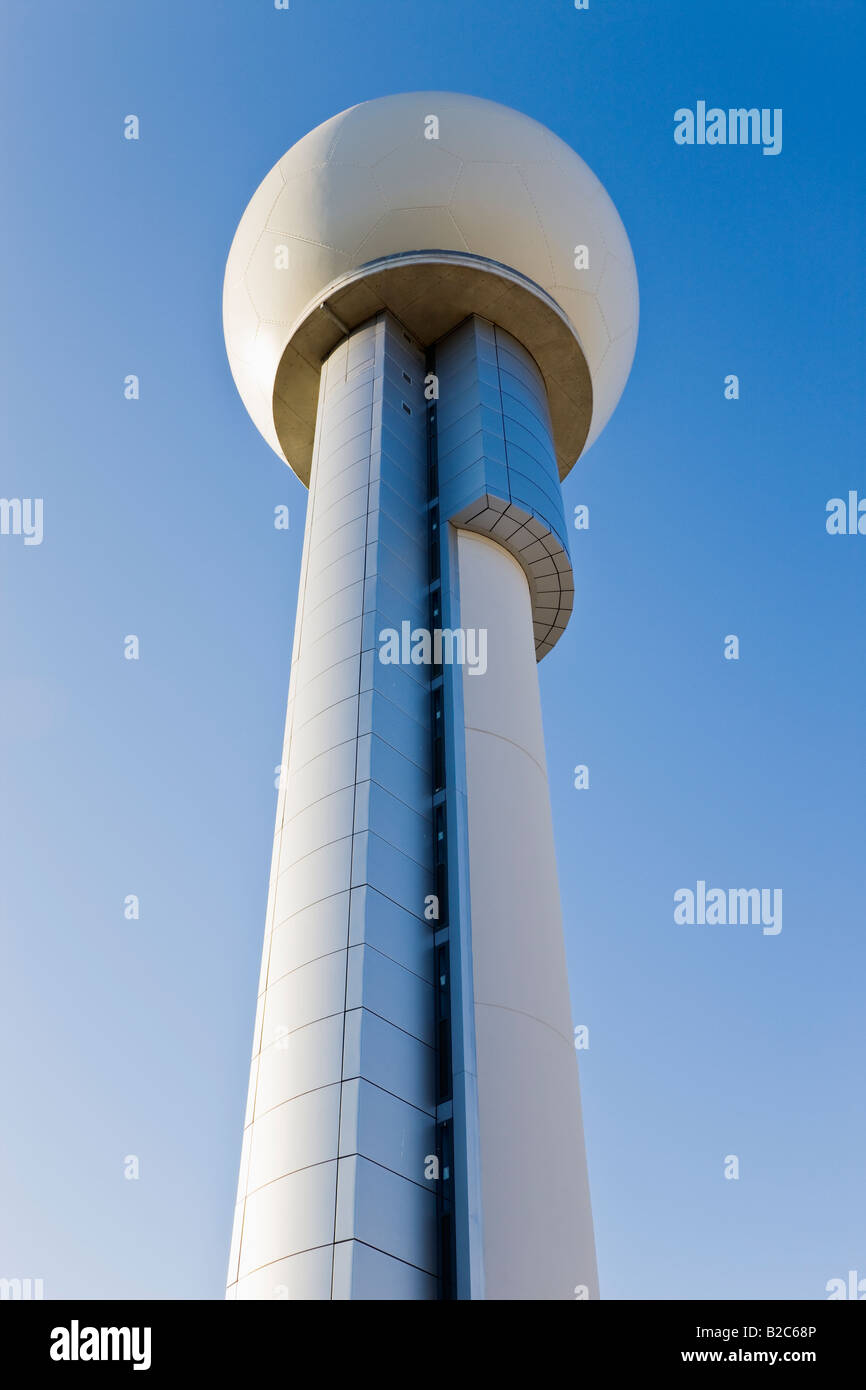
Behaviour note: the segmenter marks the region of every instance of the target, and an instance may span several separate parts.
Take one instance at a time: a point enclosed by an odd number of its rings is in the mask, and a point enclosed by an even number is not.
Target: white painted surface
[[[277,367],[298,316],[338,277],[380,257],[424,249],[467,252],[503,263],[531,279],[553,298],[573,324],[587,361],[593,384],[593,417],[587,448],[602,430],[622,393],[634,355],[638,320],[637,278],[628,237],[614,205],[594,173],[567,144],[540,123],[501,104],[454,92],[413,92],[384,97],[355,106],[331,118],[299,140],[264,178],[242,217],[228,257],[223,298],[224,329],[230,365],[241,396],[258,429],[282,458],[273,420],[272,397]],[[589,268],[576,269],[575,247],[588,246]],[[425,138],[430,114],[439,119],[438,139]],[[288,249],[288,268],[281,266],[282,247]]]
[[[474,971],[486,1298],[492,1299],[574,1299],[579,1285],[598,1297],[594,1243],[555,856],[528,585],[519,563],[492,540],[461,530],[458,540],[461,627],[487,628],[488,667],[485,675],[464,673],[473,967]]]
[[[399,712],[381,693],[382,667],[372,665],[379,615],[379,584],[390,561],[375,539],[386,514],[370,471],[391,484],[408,476],[391,462],[381,427],[370,424],[375,394],[394,415],[408,392],[402,366],[411,367],[417,481],[427,478],[421,356],[410,356],[396,325],[382,321],[360,329],[333,353],[323,368],[317,456],[308,507],[253,1052],[226,1297],[239,1299],[424,1298],[435,1296],[435,1191],[424,1175],[425,1157],[434,1147],[432,934],[422,912],[432,882],[432,840],[429,772],[385,741]],[[334,438],[342,435],[341,405],[363,389],[346,379],[353,356],[368,361],[363,387],[369,406],[361,430],[364,477],[361,489]],[[395,700],[429,709],[427,690],[402,668],[388,686]],[[413,535],[402,531],[406,552],[422,565],[427,549],[427,515],[418,510]],[[417,723],[416,741],[429,758],[430,729]],[[384,862],[390,891],[388,900],[375,887]],[[360,528],[352,522],[360,493]],[[388,753],[384,759],[373,754],[374,742]]]

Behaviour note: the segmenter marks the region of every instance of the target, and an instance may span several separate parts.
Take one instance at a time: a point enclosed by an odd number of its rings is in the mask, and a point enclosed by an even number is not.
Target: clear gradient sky
[[[537,118],[574,146],[606,185],[631,236],[641,288],[641,333],[631,380],[611,424],[565,484],[566,513],[587,502],[591,529],[572,535],[578,599],[568,632],[540,669],[574,1014],[591,1032],[580,1065],[602,1293],[611,1298],[824,1298],[827,1280],[866,1270],[864,1074],[865,536],[829,537],[825,503],[866,485],[864,461],[863,7],[852,0],[593,0],[579,13],[570,0],[295,1],[282,13],[267,0],[153,0],[7,4],[2,13],[2,497],[44,498],[44,543],[0,535],[0,914],[2,918],[0,1276],[44,1278],[46,1297],[221,1297],[239,1159],[306,492],[255,431],[230,380],[221,333],[221,285],[228,246],[249,196],[280,155],[311,127],[355,102],[399,90],[451,88],[498,100]],[[697,103],[783,108],[783,150],[675,145],[674,110]],[[676,925],[672,894],[702,878],[711,886],[783,888],[783,930]],[[141,117],[140,142],[121,138],[126,114]],[[123,399],[126,374],[140,375],[141,400]],[[574,764],[590,766],[589,790],[572,788]],[[722,659],[728,633],[740,636],[740,661]],[[140,637],[140,661],[123,659],[125,635]],[[140,895],[140,920],[124,920],[124,897]],[[740,400],[723,399],[726,374],[740,376]],[[288,534],[272,527],[279,503],[292,512]],[[140,1157],[140,1180],[123,1179],[127,1154]],[[722,1176],[729,1154],[739,1156],[740,1180]]]

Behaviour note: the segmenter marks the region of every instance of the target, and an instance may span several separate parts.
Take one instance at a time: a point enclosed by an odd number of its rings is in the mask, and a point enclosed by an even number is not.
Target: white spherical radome
[[[386,306],[425,344],[472,311],[497,319],[512,333],[524,319],[534,324],[524,340],[548,379],[562,476],[602,430],[616,407],[629,373],[637,341],[638,289],[632,249],[618,213],[597,177],[569,146],[540,123],[499,103],[452,92],[416,92],[383,97],[357,105],[331,118],[298,141],[263,179],[241,218],[227,261],[223,300],[224,329],[230,367],[245,406],[267,442],[308,480],[318,364],[340,330]],[[564,330],[553,317],[565,323],[572,348],[550,345]],[[579,428],[562,424],[570,414],[584,416]]]

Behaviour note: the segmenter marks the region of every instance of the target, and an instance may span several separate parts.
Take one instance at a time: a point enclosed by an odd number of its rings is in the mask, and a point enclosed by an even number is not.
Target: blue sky
[[[401,89],[461,89],[525,110],[573,145],[608,187],[632,240],[641,287],[641,340],[628,389],[607,431],[565,483],[566,512],[588,503],[591,529],[574,535],[577,602],[570,629],[540,670],[575,1020],[591,1030],[580,1062],[602,1294],[620,1298],[823,1298],[826,1281],[866,1267],[863,1107],[865,538],[826,535],[825,502],[856,488],[865,497],[862,74],[864,15],[857,3],[737,0],[723,6],[596,0],[582,13],[564,0],[438,0],[426,6],[299,0],[280,13],[263,0],[131,6],[53,2],[3,12],[3,335],[1,495],[44,498],[44,543],[0,536],[0,872],[3,1155],[0,1159],[0,1276],[44,1278],[46,1296],[216,1298],[222,1292],[237,1172],[306,494],[249,423],[224,360],[220,307],[224,258],[245,203],[274,161],[308,129],[355,102]],[[672,894],[701,878],[713,886],[783,888],[784,930],[675,925]],[[696,104],[783,108],[784,150],[675,145],[674,110]],[[138,144],[121,138],[128,112],[142,119]],[[124,401],[123,378],[140,375],[141,400]],[[590,789],[573,790],[574,764],[590,766]],[[740,661],[722,659],[727,633],[740,636]],[[139,635],[141,660],[124,661],[123,638]],[[124,1155],[139,1155],[141,1179],[124,1180]],[[723,399],[726,374],[740,376],[740,400]],[[287,534],[271,524],[278,503],[292,512]],[[138,894],[141,919],[125,921],[123,901]],[[723,1178],[727,1154],[739,1156],[740,1180]]]

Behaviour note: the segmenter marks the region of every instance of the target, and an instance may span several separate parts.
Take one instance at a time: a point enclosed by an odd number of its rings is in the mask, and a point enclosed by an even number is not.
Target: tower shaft
[[[565,629],[573,585],[544,382],[530,355],[508,334],[472,316],[426,356],[394,318],[383,312],[340,342],[322,368],[251,1074],[228,1282],[228,1297],[313,1299],[572,1298],[577,1285],[596,1295],[595,1261],[535,662]],[[405,637],[428,632],[435,653],[436,628],[452,634],[437,665],[411,659]],[[387,632],[396,634],[402,659],[386,659]]]

